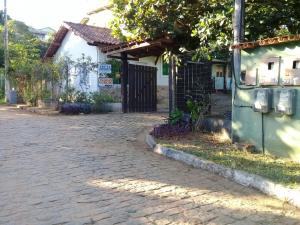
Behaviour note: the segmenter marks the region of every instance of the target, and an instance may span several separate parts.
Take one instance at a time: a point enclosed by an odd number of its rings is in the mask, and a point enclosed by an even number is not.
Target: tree
[[[92,62],[92,58],[89,56],[86,57],[85,54],[82,54],[82,57],[77,59],[74,66],[75,66],[75,72],[78,77],[79,75],[79,84],[82,92],[87,92],[87,91],[89,88],[89,75],[91,72],[95,72],[95,70],[97,66],[97,64]]]
[[[3,27],[4,23],[4,11],[2,10],[0,10],[0,25],[2,25]],[[11,20],[11,18],[8,14],[7,16],[7,19],[10,20]]]
[[[178,49],[188,51],[192,51],[197,58],[207,57],[212,58],[228,57],[229,46],[232,42],[233,36],[232,26],[233,0],[175,0],[171,1],[165,0],[113,0],[113,11],[115,18],[111,24],[114,34],[124,40],[137,40],[147,38],[156,38],[166,36],[173,38],[179,45]],[[281,1],[263,0],[246,0],[246,31],[245,40],[254,40],[264,37],[272,37],[281,34],[298,33],[300,30],[300,2],[297,0],[285,0]]]
[[[52,84],[52,94],[53,92],[53,84],[59,78],[59,74],[55,64],[41,61],[42,57],[48,46],[48,43],[43,42],[32,34],[28,26],[23,22],[10,19],[8,22],[9,40],[9,69],[8,73],[11,86],[15,88],[20,96],[27,102],[29,102],[34,105],[37,99],[41,99],[49,97],[51,91],[48,90],[48,84]],[[4,52],[3,39],[3,35],[0,38],[0,64],[3,68],[4,61],[3,52]],[[3,27],[0,20],[0,32],[3,32]]]

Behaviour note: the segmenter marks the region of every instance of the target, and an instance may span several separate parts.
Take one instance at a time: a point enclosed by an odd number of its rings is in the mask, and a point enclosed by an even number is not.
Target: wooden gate
[[[184,65],[178,68],[178,72],[176,75],[176,104],[177,108],[186,112],[188,111],[186,105],[187,99],[191,99],[199,101],[203,101],[211,95],[213,88],[213,82],[211,76],[211,70],[212,64],[209,62],[197,62],[199,63],[191,62],[186,62]]]
[[[153,112],[157,110],[157,67],[143,66],[139,65],[129,64],[128,79],[129,90],[128,91],[129,95],[128,96],[128,112]]]

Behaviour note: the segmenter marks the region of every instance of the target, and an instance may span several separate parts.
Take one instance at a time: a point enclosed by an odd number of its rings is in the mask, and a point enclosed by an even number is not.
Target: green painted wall
[[[264,114],[265,152],[287,158],[292,158],[293,160],[300,161],[300,86],[289,86],[285,88],[297,89],[296,106],[296,113],[292,116],[283,116],[275,114],[274,109],[274,98],[273,96],[272,113]],[[262,117],[261,113],[255,112],[250,108],[245,107],[248,106],[252,106],[254,101],[253,92],[255,90],[240,90],[236,89],[235,94],[233,109],[233,121],[232,125],[233,129],[232,133],[234,140],[242,142],[252,143],[262,151]],[[285,68],[290,66],[290,60],[294,58],[295,60],[300,59],[300,42],[292,42],[294,43],[276,45],[264,47],[260,47],[253,49],[242,51],[242,70],[249,68],[259,68],[259,64],[267,57],[282,57],[282,61],[281,75],[283,76],[285,72]],[[264,86],[274,90],[284,88],[279,86]],[[239,75],[237,75],[237,80],[239,80]],[[245,87],[245,85],[241,85],[241,87]]]

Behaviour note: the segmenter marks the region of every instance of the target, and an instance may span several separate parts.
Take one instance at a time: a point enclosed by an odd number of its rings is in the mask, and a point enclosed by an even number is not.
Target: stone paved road
[[[240,186],[220,177],[204,171],[198,170],[147,151],[144,145],[136,141],[136,136],[141,135],[144,128],[162,119],[159,115],[134,114],[126,115],[117,114],[82,116],[40,116],[13,111],[0,107],[0,224],[13,225],[51,225],[66,224],[70,225],[107,224],[212,224],[218,225],[225,224],[245,225],[254,224],[300,224],[300,211],[284,203],[265,196],[254,190]]]

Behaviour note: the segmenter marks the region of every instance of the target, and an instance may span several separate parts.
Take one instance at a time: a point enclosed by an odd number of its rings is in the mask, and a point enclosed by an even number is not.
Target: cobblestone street
[[[160,122],[163,117],[159,114],[115,114],[68,116],[40,116],[19,111],[4,107],[0,107],[0,224],[11,225],[53,225],[126,224],[130,225],[141,224],[211,224],[220,225],[227,224],[244,225],[269,224],[292,225],[300,224],[300,210],[285,203],[266,196],[255,190],[238,185],[225,179],[202,170],[194,169],[179,162],[173,161],[148,151],[146,146],[142,141],[145,128]]]

